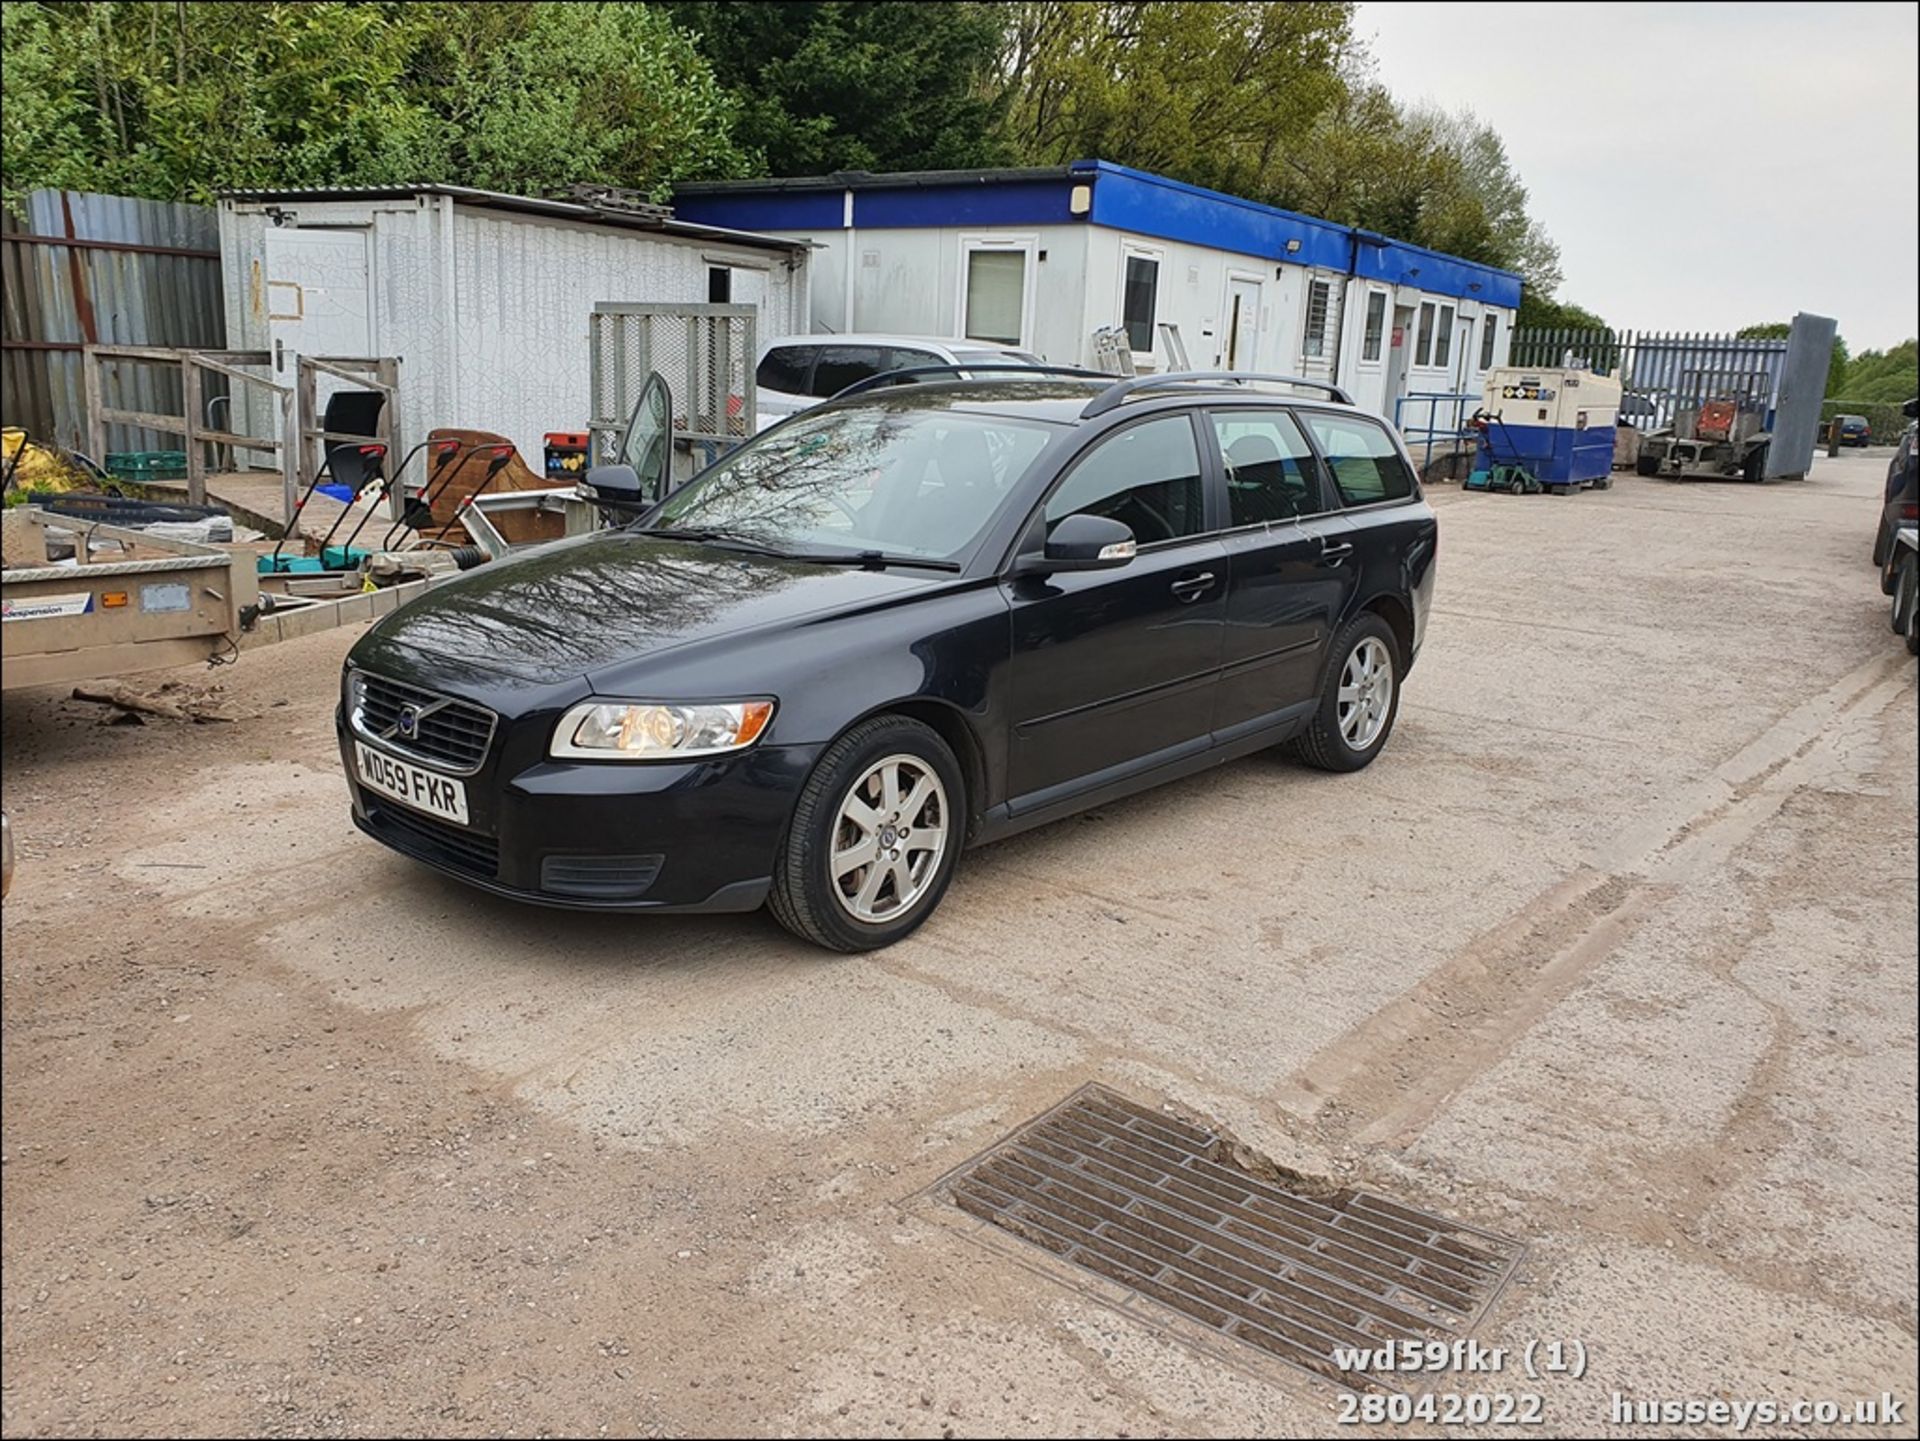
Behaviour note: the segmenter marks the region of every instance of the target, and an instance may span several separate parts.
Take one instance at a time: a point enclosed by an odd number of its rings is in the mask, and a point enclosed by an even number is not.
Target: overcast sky
[[[1889,347],[1920,330],[1920,249],[1915,244],[1920,195],[1920,94],[1916,85],[1920,8],[1912,4],[1486,4],[1370,3],[1360,3],[1355,29],[1377,58],[1378,78],[1403,101],[1434,100],[1450,109],[1467,106],[1496,128],[1532,197],[1531,210],[1561,248],[1565,278],[1558,297],[1583,305],[1619,327],[1721,331],[1806,311],[1834,316],[1853,350]]]

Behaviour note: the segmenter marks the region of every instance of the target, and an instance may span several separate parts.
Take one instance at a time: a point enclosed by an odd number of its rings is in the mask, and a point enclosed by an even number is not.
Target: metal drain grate
[[[1332,1353],[1349,1348],[1377,1350],[1387,1341],[1451,1339],[1471,1327],[1509,1278],[1523,1253],[1516,1243],[1372,1196],[1345,1190],[1311,1195],[1251,1172],[1231,1159],[1229,1139],[1136,1105],[1102,1086],[1090,1085],[945,1180],[953,1202],[973,1216],[1222,1334],[1253,1345],[1307,1371],[1356,1389],[1395,1388],[1392,1374],[1340,1367]]]

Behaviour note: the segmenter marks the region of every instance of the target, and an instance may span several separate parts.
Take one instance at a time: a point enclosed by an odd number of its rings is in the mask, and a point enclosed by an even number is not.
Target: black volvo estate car
[[[386,617],[351,650],[337,724],[358,826],[391,847],[499,895],[590,909],[744,911],[766,904],[797,935],[844,952],[884,947],[918,927],[936,908],[964,849],[1282,742],[1310,765],[1345,772],[1368,765],[1387,742],[1432,596],[1438,527],[1396,433],[1330,388],[1213,374],[1127,380],[1031,375],[1026,379],[936,378],[845,396],[762,433],[625,526],[538,547],[468,572]]]

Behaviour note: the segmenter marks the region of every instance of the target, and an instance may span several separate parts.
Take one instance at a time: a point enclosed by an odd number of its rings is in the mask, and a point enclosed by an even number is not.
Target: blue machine
[[[1467,481],[1470,488],[1567,490],[1610,485],[1621,388],[1617,380],[1582,369],[1504,367],[1489,372],[1483,394],[1483,425],[1474,475]]]

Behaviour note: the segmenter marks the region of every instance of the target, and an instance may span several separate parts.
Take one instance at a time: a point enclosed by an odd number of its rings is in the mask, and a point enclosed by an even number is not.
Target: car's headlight
[[[573,707],[560,720],[549,748],[553,758],[668,760],[712,755],[747,748],[765,731],[775,709],[772,700],[690,703],[595,701]]]

